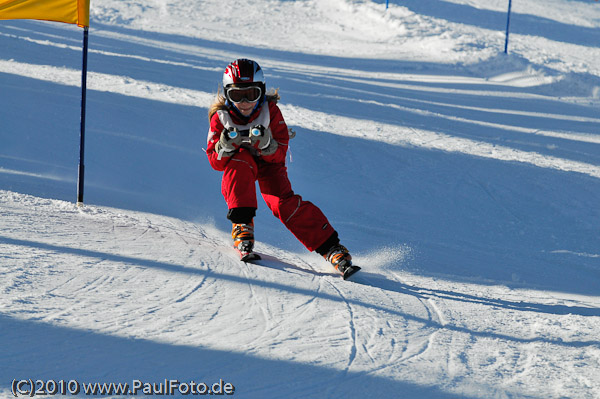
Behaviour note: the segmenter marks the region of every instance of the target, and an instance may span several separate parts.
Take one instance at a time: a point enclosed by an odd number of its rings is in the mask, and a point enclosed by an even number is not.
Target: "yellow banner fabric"
[[[76,24],[81,27],[89,27],[89,12],[90,0],[0,0],[0,20],[15,19],[32,19],[52,21]]]

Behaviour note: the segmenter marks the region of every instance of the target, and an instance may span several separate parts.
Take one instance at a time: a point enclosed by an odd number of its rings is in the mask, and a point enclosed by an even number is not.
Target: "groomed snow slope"
[[[71,26],[31,21],[0,21],[0,361],[0,396],[10,398],[13,379],[76,380],[81,383],[179,380],[214,383],[221,379],[234,385],[236,398],[598,398],[600,361],[600,208],[600,100],[600,5],[592,1],[514,1],[509,55],[504,54],[505,1],[434,0],[393,2],[386,13],[383,2],[341,0],[165,1],[96,0],[92,2],[88,86],[85,207],[74,205],[78,150],[81,30]],[[295,190],[322,208],[363,270],[351,281],[344,281],[317,255],[308,253],[261,204],[256,220],[257,248],[265,257],[259,266],[240,263],[231,248],[219,173],[210,169],[203,152],[207,128],[206,113],[226,64],[237,57],[254,57],[264,68],[269,86],[280,88],[284,118],[299,133],[292,142],[288,170]]]

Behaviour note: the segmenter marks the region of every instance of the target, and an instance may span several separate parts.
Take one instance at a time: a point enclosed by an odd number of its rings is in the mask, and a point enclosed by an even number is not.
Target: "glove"
[[[229,130],[225,129],[221,132],[219,140],[215,145],[215,150],[218,154],[218,161],[224,156],[229,157],[233,155],[239,148],[242,144],[242,137],[240,133],[235,129]]]
[[[265,127],[261,125],[258,125],[251,128],[249,134],[251,141],[253,147],[258,151],[261,156],[266,156],[271,155],[275,153],[278,147],[278,143],[273,139],[271,129]]]

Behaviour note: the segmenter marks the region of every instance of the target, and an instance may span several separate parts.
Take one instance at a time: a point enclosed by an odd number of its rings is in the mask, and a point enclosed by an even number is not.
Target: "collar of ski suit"
[[[257,116],[244,124],[244,123],[234,119],[231,114],[228,110],[220,110],[216,112],[223,126],[227,129],[234,127],[240,131],[249,129],[254,126],[261,125],[268,129],[270,122],[270,113],[269,109],[268,102],[265,102],[261,108]]]

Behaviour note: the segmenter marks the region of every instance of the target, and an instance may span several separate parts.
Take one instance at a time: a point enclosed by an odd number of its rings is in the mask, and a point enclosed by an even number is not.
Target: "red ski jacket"
[[[254,114],[248,123],[241,121],[233,112],[224,110],[216,113],[211,117],[207,141],[207,149],[206,151],[211,167],[218,171],[223,171],[225,167],[232,157],[224,157],[219,158],[218,154],[215,150],[215,145],[219,140],[221,133],[224,129],[224,121],[221,120],[219,113],[228,113],[234,124],[241,126],[241,130],[252,128],[262,112],[268,112],[269,125],[264,127],[269,127],[272,133],[273,139],[277,141],[278,147],[275,153],[267,156],[261,156],[262,160],[269,163],[284,163],[287,151],[289,139],[289,132],[280,109],[274,101],[267,101]],[[240,151],[244,151],[243,147]],[[266,109],[262,108],[269,107]]]

